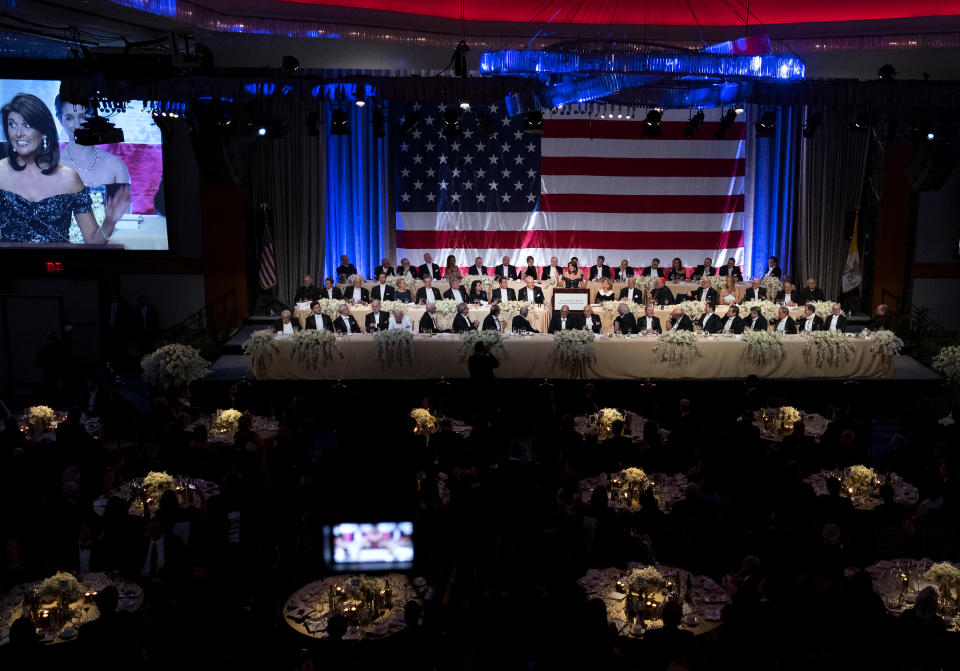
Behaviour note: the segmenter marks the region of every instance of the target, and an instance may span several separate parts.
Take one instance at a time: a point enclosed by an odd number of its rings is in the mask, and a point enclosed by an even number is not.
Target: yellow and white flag
[[[862,280],[861,266],[858,249],[858,228],[859,214],[856,216],[854,226],[854,230],[841,280],[842,286],[842,292],[846,293],[861,286]]]

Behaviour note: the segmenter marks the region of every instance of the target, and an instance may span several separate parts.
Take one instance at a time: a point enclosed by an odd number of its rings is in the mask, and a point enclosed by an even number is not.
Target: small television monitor
[[[343,522],[324,526],[324,557],[327,567],[334,571],[396,571],[412,569],[414,560],[414,525],[412,521],[398,522]]]

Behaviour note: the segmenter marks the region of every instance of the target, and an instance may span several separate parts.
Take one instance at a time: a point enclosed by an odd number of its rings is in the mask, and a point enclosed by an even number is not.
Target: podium
[[[558,288],[553,290],[551,307],[554,312],[559,312],[563,305],[567,305],[572,313],[576,313],[582,315],[583,309],[586,305],[590,304],[590,290],[587,288],[576,288],[570,289],[562,288]]]

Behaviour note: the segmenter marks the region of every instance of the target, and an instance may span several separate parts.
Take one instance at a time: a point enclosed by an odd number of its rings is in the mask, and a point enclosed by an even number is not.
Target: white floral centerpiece
[[[144,380],[149,384],[166,389],[172,389],[186,386],[195,381],[206,377],[211,371],[209,364],[200,354],[199,350],[190,346],[179,344],[168,344],[141,359]]]
[[[415,421],[414,434],[419,435],[426,435],[433,432],[437,429],[438,423],[437,418],[424,408],[414,408],[410,413],[410,417]]]
[[[789,434],[793,431],[795,423],[802,419],[801,413],[794,406],[783,406],[779,408],[778,415],[783,424],[784,433]]]
[[[753,300],[745,301],[739,305],[740,309],[740,315],[744,320],[748,319],[750,311],[754,307],[758,308],[760,313],[768,322],[776,317],[778,313],[778,307],[771,301],[764,299],[755,299]]]
[[[261,329],[252,333],[250,338],[242,344],[243,352],[254,360],[263,359],[269,359],[278,354],[280,348],[275,336],[275,332],[271,329]]]
[[[381,301],[381,310],[387,313],[392,313],[395,309],[399,309],[403,312],[406,313],[413,304],[411,303],[405,303],[401,301],[389,300]]]
[[[845,338],[843,333],[836,331],[813,331],[806,339],[803,349],[804,359],[809,363],[813,363],[818,368],[823,368],[825,365],[835,367],[851,360],[854,352],[854,346]]]
[[[632,315],[633,314],[636,319],[645,314],[645,309],[644,305],[629,301],[605,301],[600,304],[604,311],[615,315],[619,315],[619,307],[624,304],[628,306]]]
[[[760,280],[760,286],[765,289],[769,300],[771,301],[775,300],[777,294],[784,288],[781,280],[771,275]]]
[[[693,363],[704,356],[698,345],[696,336],[693,332],[675,329],[664,332],[657,337],[657,343],[653,350],[655,362],[685,366]]]
[[[648,295],[650,291],[652,291],[655,285],[656,279],[652,276],[634,275],[635,283],[635,288],[643,292],[644,296]]]
[[[408,278],[404,275],[388,275],[386,278],[386,284],[396,290],[400,279],[406,279],[407,289],[413,291],[416,280]]]
[[[870,349],[871,353],[879,356],[885,361],[889,361],[895,356],[899,354],[904,346],[904,342],[897,336],[895,332],[888,330],[880,330],[871,336],[872,341]]]
[[[211,429],[216,432],[226,434],[235,434],[238,428],[239,419],[243,416],[243,413],[235,409],[230,408],[225,410],[217,410],[211,422]]]
[[[949,563],[945,562],[940,562],[932,565],[930,569],[924,574],[924,578],[935,584],[943,597],[947,597],[955,599],[960,598],[960,569]]]
[[[631,501],[638,500],[642,492],[647,489],[650,483],[645,473],[641,468],[631,467],[625,470],[624,474],[626,482],[626,488]]]
[[[463,333],[460,338],[460,344],[459,353],[461,360],[465,359],[474,353],[476,343],[481,342],[485,343],[491,352],[496,351],[498,355],[505,355],[506,351],[503,345],[503,339],[500,332],[493,330],[470,330]]]
[[[832,310],[834,303],[831,301],[810,301],[805,304],[808,305],[813,305],[815,310],[815,314],[825,320],[832,314]]]
[[[594,334],[584,330],[564,330],[555,332],[550,354],[550,358],[559,366],[565,369],[573,369],[577,372],[582,372],[584,367],[596,360]]]
[[[619,410],[612,408],[602,408],[597,413],[596,418],[598,429],[598,439],[603,440],[613,436],[612,425],[615,421],[625,422],[625,417]]]
[[[314,370],[331,362],[335,356],[342,358],[342,354],[339,349],[335,334],[325,329],[302,329],[294,333],[293,340],[293,347],[291,351],[291,358],[309,370]]]
[[[437,314],[451,317],[457,314],[457,307],[460,303],[459,301],[452,299],[443,299],[435,302]]]
[[[944,376],[953,384],[960,384],[960,345],[943,347],[932,361],[932,368]]]
[[[843,477],[843,484],[847,489],[848,493],[858,495],[867,492],[872,489],[876,481],[876,474],[873,469],[862,465],[854,465],[845,469]]]
[[[465,287],[468,292],[475,281],[480,281],[484,290],[490,290],[494,285],[494,278],[489,275],[468,275],[463,278],[461,285]]]
[[[411,365],[413,361],[413,345],[414,337],[412,333],[401,329],[377,331],[372,339],[377,346],[377,358],[383,368],[405,365]]]
[[[505,324],[505,329],[510,330],[513,318],[519,314],[521,309],[525,307],[531,310],[536,309],[536,304],[530,301],[505,301],[498,304],[500,308],[500,321]]]
[[[682,312],[693,320],[698,319],[705,311],[705,301],[687,300],[680,303],[679,306]]]
[[[70,573],[64,572],[57,572],[56,574],[41,581],[35,590],[35,594],[41,602],[45,604],[58,601],[62,596],[67,604],[80,599],[84,594],[84,590],[78,579]]]
[[[634,569],[626,581],[628,588],[645,598],[651,597],[665,586],[665,581],[663,576],[654,566],[647,566],[641,569]]]
[[[720,274],[706,278],[710,281],[710,286],[715,289],[718,293],[723,288],[725,288],[726,282],[726,275],[718,275]]]
[[[149,498],[155,499],[159,499],[165,490],[175,490],[175,483],[174,478],[165,472],[150,471],[144,478],[141,486]]]
[[[765,330],[745,332],[743,336],[744,346],[741,356],[744,360],[758,367],[780,363],[786,355],[786,351],[782,342],[774,333]]]
[[[320,298],[318,301],[321,313],[326,315],[333,319],[335,319],[338,315],[339,307],[344,304],[344,300],[338,299]]]
[[[41,431],[49,427],[55,418],[55,413],[53,409],[45,405],[31,406],[27,411],[26,416],[27,422],[36,429]]]

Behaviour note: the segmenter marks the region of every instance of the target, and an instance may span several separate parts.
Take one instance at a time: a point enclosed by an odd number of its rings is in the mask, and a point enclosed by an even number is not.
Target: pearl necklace
[[[94,157],[92,166],[89,168],[83,168],[72,156],[69,149],[69,145],[65,145],[65,149],[66,153],[71,162],[73,162],[78,171],[89,173],[92,173],[96,168],[98,163],[100,152],[98,147],[94,146]]]

